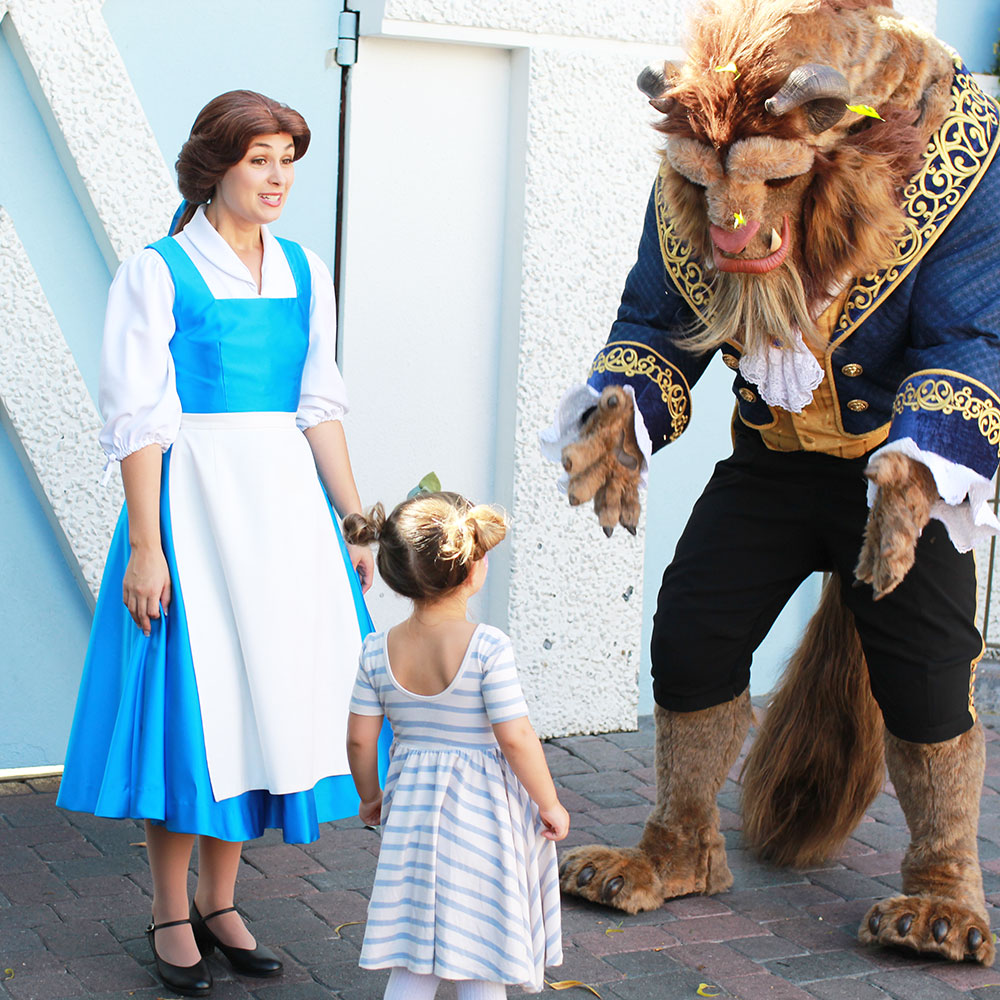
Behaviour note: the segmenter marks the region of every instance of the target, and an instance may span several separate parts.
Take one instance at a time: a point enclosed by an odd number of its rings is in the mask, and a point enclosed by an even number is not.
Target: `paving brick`
[[[667,902],[663,908],[668,913],[678,918],[690,918],[716,916],[728,916],[733,912],[726,902],[730,894],[719,896],[693,896]]]
[[[842,978],[810,983],[808,987],[808,992],[821,1000],[886,1000],[886,995],[884,991],[863,979]]]
[[[609,928],[604,931],[591,931],[574,935],[573,943],[591,954],[599,957],[626,952],[649,951],[677,945],[679,940],[660,926],[640,926]]]
[[[725,915],[678,920],[671,925],[671,933],[684,944],[694,944],[702,942],[721,942],[736,938],[742,938],[769,933],[755,922],[738,915]]]
[[[115,954],[72,959],[67,964],[68,972],[74,976],[88,989],[95,991],[103,991],[139,989],[155,984],[156,980],[132,958],[119,952]]]
[[[75,921],[71,923],[57,923],[40,927],[38,932],[41,939],[52,954],[69,958],[102,955],[116,955],[121,953],[121,944],[111,932],[101,923],[94,921]]]
[[[568,774],[558,780],[561,786],[575,790],[585,795],[591,791],[605,791],[608,787],[625,788],[634,788],[645,782],[634,774],[622,772],[611,774],[604,772],[591,771],[586,773]]]
[[[979,965],[970,963],[956,964],[936,962],[927,967],[927,974],[939,980],[954,989],[962,991],[970,991],[989,986],[1000,989],[1000,971],[995,968],[985,968]]]
[[[857,953],[845,950],[777,960],[767,963],[767,967],[772,973],[795,983],[800,983],[862,974],[873,971],[872,966]]]
[[[38,901],[47,903],[73,898],[73,894],[58,878],[46,871],[3,876],[3,893],[13,905],[34,903]]]
[[[727,978],[722,981],[733,997],[743,1000],[814,1000],[807,991],[773,975],[767,974],[762,976],[743,977],[732,979]]]
[[[629,771],[637,762],[620,748],[600,737],[575,737],[570,740],[554,741],[600,772]]]
[[[900,971],[898,972],[880,973],[869,978],[870,982],[898,1000],[958,1000],[966,994],[929,975],[917,972]]]
[[[844,859],[844,865],[864,876],[881,876],[899,872],[904,852],[901,849],[897,851],[880,851]]]
[[[884,884],[847,869],[836,870],[816,872],[812,877],[812,881],[846,899],[871,899],[880,898],[886,894]]]
[[[808,950],[805,946],[779,936],[771,934],[734,940],[727,942],[731,947],[755,961],[763,962],[771,959],[784,958],[800,955],[807,954]]]
[[[836,925],[826,921],[821,921],[811,916],[803,916],[786,920],[769,922],[766,928],[772,933],[807,948],[813,953],[822,953],[842,950],[854,944],[854,936],[846,934]]]

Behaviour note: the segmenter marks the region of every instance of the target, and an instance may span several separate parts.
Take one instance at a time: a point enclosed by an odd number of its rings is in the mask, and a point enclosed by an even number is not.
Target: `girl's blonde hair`
[[[353,514],[344,519],[344,539],[351,544],[379,543],[376,560],[380,575],[395,592],[417,601],[433,600],[465,582],[473,565],[504,538],[508,523],[503,512],[489,505],[474,505],[461,495],[451,492],[422,493],[400,503],[387,518],[381,504],[376,504],[367,515]]]

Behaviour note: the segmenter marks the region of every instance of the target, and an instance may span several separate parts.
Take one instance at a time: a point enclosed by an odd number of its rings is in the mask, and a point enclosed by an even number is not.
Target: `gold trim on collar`
[[[690,418],[690,390],[681,371],[646,345],[638,342],[616,342],[606,345],[594,360],[590,374],[609,372],[624,374],[628,377],[643,375],[657,384],[670,418],[671,430],[668,442],[676,440],[686,428]]]
[[[978,89],[968,71],[958,68],[952,86],[952,109],[941,127],[930,140],[922,168],[903,192],[906,231],[897,243],[897,257],[889,267],[861,278],[850,289],[843,313],[832,334],[829,349],[834,349],[869,316],[907,275],[938,238],[978,184],[983,172],[992,160],[1000,142],[1000,107]],[[677,235],[663,195],[663,171],[669,169],[665,161],[656,179],[654,198],[661,254],[665,268],[683,297],[702,323],[712,292],[702,264],[692,256],[690,246]]]

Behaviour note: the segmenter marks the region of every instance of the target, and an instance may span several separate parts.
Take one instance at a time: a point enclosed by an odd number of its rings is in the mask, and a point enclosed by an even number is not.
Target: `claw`
[[[603,526],[602,530],[604,531],[605,536],[609,538],[612,537],[613,531],[614,530],[613,526]]]
[[[873,913],[869,918],[868,925],[870,931],[873,935],[877,934],[879,929],[881,916],[877,913]]]
[[[936,942],[941,943],[947,935],[950,928],[948,921],[943,918],[938,918],[932,925],[932,933]]]
[[[592,865],[587,865],[578,873],[577,880],[578,887],[582,888],[589,884],[592,880],[596,873],[596,869]]]
[[[569,863],[569,859],[567,855],[567,857],[563,859],[559,865],[558,870],[560,877],[564,876],[568,867]]]
[[[621,890],[624,885],[624,877],[618,876],[606,882],[602,893],[602,897],[605,902],[610,902]]]
[[[909,932],[912,926],[914,918],[913,914],[905,914],[898,919],[896,926],[897,932],[902,936],[906,936]]]
[[[970,951],[975,952],[982,944],[984,939],[981,931],[977,928],[974,927],[969,930],[967,937],[967,941]]]

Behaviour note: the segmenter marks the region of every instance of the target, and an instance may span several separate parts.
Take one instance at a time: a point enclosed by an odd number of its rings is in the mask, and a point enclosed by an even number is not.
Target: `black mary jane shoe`
[[[203,957],[193,965],[185,967],[177,966],[164,961],[157,952],[154,935],[157,930],[191,923],[191,919],[183,919],[156,924],[151,921],[146,932],[155,961],[157,972],[162,981],[170,990],[185,996],[200,997],[209,995],[213,985],[212,976]]]
[[[281,974],[283,967],[281,960],[268,948],[260,945],[253,949],[239,948],[225,944],[215,935],[207,925],[207,921],[222,914],[235,911],[235,906],[219,909],[202,917],[192,901],[190,912],[190,916],[196,942],[203,957],[209,955],[216,947],[226,957],[235,971],[241,974],[254,977],[272,977]]]

